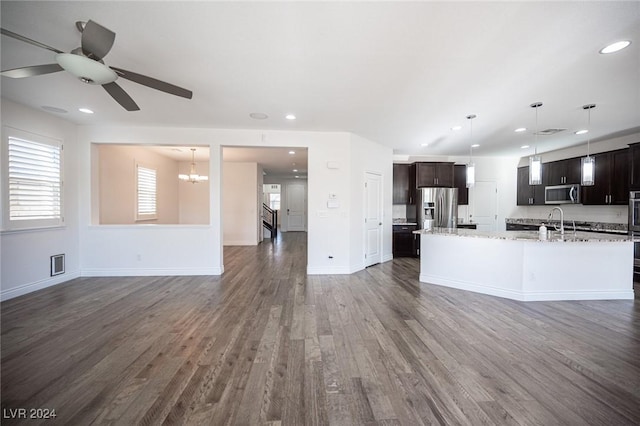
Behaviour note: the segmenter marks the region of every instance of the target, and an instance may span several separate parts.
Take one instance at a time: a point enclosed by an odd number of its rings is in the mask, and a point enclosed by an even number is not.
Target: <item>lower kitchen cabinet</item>
[[[420,239],[418,234],[414,234],[413,231],[418,230],[416,225],[402,225],[394,225],[393,229],[392,248],[394,257],[418,257],[419,253],[419,247]]]

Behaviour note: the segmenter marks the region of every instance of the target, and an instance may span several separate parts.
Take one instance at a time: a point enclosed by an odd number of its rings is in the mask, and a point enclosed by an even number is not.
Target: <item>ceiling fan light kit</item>
[[[68,53],[5,29],[1,27],[1,34],[56,53],[55,59],[57,63],[31,66],[1,71],[2,76],[13,78],[24,78],[53,73],[65,70],[85,83],[93,85],[102,85],[106,92],[127,111],[135,111],[140,109],[133,99],[115,81],[120,77],[151,88],[188,99],[192,99],[192,92],[186,89],[147,76],[122,69],[105,65],[101,59],[111,50],[115,40],[115,33],[99,24],[90,20],[85,22],[81,21],[76,22],[76,27],[81,33],[81,46]]]
[[[113,82],[118,78],[117,74],[107,66],[99,62],[77,54],[67,53],[63,53],[55,55],[55,60],[61,67],[85,83],[95,85],[101,85]]]

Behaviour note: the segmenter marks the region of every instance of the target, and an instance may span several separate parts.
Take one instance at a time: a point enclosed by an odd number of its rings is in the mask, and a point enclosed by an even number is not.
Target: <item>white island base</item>
[[[570,241],[542,241],[532,238],[504,237],[510,233],[492,234],[458,230],[446,233],[421,231],[420,278],[421,282],[477,292],[522,301],[633,299],[633,242],[627,238],[616,240],[583,238]]]

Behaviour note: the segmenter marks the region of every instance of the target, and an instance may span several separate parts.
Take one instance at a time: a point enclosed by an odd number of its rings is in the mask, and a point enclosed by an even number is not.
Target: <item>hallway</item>
[[[352,275],[306,276],[306,233],[284,233],[275,241],[247,247],[225,247],[225,274],[221,277],[164,277],[82,278],[5,302],[2,306],[2,408],[47,408],[57,410],[52,424],[202,424],[285,425],[320,424],[546,424],[636,424],[640,422],[640,309],[633,301],[523,303],[418,283],[418,261],[404,258],[374,266]],[[3,419],[3,424],[17,424],[15,420]]]

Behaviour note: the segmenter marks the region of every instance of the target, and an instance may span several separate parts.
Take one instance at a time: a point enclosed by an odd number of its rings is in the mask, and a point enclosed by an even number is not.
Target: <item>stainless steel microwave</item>
[[[567,184],[569,185],[545,186],[545,204],[576,204],[580,203],[580,184]]]

